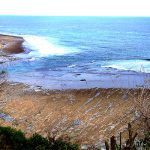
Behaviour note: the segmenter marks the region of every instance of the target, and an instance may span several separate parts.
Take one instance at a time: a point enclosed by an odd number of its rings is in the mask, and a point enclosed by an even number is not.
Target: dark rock
[[[15,36],[5,35],[1,35],[0,33],[0,48],[3,52],[10,53],[20,53],[24,51],[22,45],[22,44],[24,41],[25,40],[21,37]]]
[[[82,79],[79,81],[86,81],[86,79]]]

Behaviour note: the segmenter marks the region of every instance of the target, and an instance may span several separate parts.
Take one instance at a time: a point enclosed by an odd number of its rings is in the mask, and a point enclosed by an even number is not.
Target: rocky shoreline
[[[93,88],[90,84],[90,88],[76,89],[70,88],[66,89],[56,90],[42,89],[42,86],[33,86],[33,84],[11,83],[4,79],[6,74],[2,72],[0,78],[5,80],[0,85],[0,126],[10,126],[22,130],[29,136],[36,132],[44,136],[49,132],[57,131],[57,136],[65,135],[69,135],[73,141],[78,141],[84,144],[97,144],[113,135],[118,135],[118,133],[126,131],[127,123],[130,122],[134,122],[138,118],[138,114],[135,110],[133,100],[137,98],[140,88],[136,89],[130,88],[123,89],[123,88]],[[24,52],[22,45],[25,40],[21,37],[2,35],[0,35],[0,46],[1,56],[0,63],[11,62],[18,59],[9,54]],[[85,84],[87,88],[89,82],[95,86],[98,80],[88,82],[87,75],[82,77],[82,74],[76,74],[75,79],[79,78],[73,82],[68,81],[70,85],[76,86],[81,88],[81,85]],[[120,81],[127,81],[128,76],[126,74],[125,78],[118,79],[114,84],[124,84]],[[108,75],[107,82],[110,87],[111,82],[111,77],[112,76]],[[105,73],[101,78],[102,81],[107,78]],[[146,93],[150,94],[150,89],[146,89]],[[51,81],[53,82],[55,81],[52,79],[45,82]],[[67,83],[67,79],[64,82],[65,86]],[[139,76],[135,74],[134,78]],[[93,74],[89,77],[93,78]],[[67,78],[71,77],[68,74]],[[29,78],[31,82],[32,81],[30,76]],[[53,83],[57,86],[59,84]],[[35,83],[38,83],[37,79]]]
[[[138,119],[138,115],[134,107],[134,100],[138,95],[140,89],[135,90],[133,89],[94,89],[72,90],[44,90],[40,88],[33,88],[27,85],[15,83],[4,83],[0,88],[0,110],[1,114],[0,123],[3,126],[10,126],[22,130],[29,136],[36,132],[44,136],[49,132],[57,131],[57,136],[65,135],[69,135],[73,141],[79,141],[84,144],[95,144],[103,140],[108,138],[113,135],[118,135],[119,132],[126,132],[127,122],[133,122]],[[149,93],[149,90],[146,90],[146,93]]]
[[[5,77],[5,73],[3,72],[7,72],[5,70],[10,63],[15,61],[19,59],[20,58],[18,58],[11,54],[16,54],[24,52],[23,44],[24,40],[23,38],[18,36],[6,35],[0,34],[0,83],[6,80],[3,78]]]
[[[14,54],[24,52],[24,49],[23,49],[22,45],[24,41],[25,40],[21,37],[17,36],[13,36],[0,34],[0,50],[5,53]]]

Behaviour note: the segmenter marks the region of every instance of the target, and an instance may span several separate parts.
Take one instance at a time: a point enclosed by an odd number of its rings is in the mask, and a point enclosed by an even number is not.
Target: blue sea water
[[[143,72],[149,75],[150,71],[150,17],[57,17],[11,16],[0,16],[0,33],[5,34],[20,35],[27,41],[23,44],[26,51],[26,53],[14,55],[22,59],[22,60],[7,67],[8,71],[12,74],[21,80],[27,80],[20,77],[22,76],[32,78],[33,81],[41,80],[43,82],[49,79],[58,80],[58,76],[61,81],[71,77],[65,74],[102,74],[127,74],[135,72]]]

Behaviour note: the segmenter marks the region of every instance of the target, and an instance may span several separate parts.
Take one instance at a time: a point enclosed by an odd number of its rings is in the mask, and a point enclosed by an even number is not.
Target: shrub
[[[60,139],[58,140],[54,140],[52,141],[45,138],[38,134],[33,134],[33,136],[29,138],[26,138],[23,132],[19,130],[13,129],[10,127],[0,127],[0,150],[79,150],[78,145],[67,142]]]
[[[3,149],[11,149],[13,148],[15,150],[19,149],[23,149],[24,145],[26,144],[26,140],[25,136],[23,132],[19,130],[18,131],[9,127],[0,127],[0,148]]]
[[[130,123],[128,125],[128,133],[129,137],[128,138],[124,144],[121,141],[122,141],[121,132],[120,134],[120,142],[118,145],[115,137],[116,136],[112,136],[110,139],[110,143],[109,144],[106,140],[105,143],[106,150],[111,150],[109,149],[114,150],[149,150],[150,148],[150,132],[148,132],[146,133],[144,138],[142,139],[136,139],[137,135],[137,133],[134,133],[133,135],[133,130]]]
[[[146,132],[148,133],[145,133],[145,135],[144,139],[140,139],[138,145],[138,147],[142,147],[143,149],[148,150],[150,149],[150,132]]]
[[[28,139],[28,149],[32,149],[30,150],[35,149],[37,149],[40,150],[38,149],[42,150],[49,149],[50,145],[50,144],[47,139],[38,134],[33,134],[33,136]]]
[[[53,145],[51,147],[52,150],[78,150],[79,149],[77,144],[71,144],[71,143],[60,140],[55,140],[57,141],[54,141]]]

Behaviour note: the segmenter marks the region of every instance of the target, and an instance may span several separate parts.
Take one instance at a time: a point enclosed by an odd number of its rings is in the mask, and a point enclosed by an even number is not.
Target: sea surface
[[[117,87],[127,87],[132,84],[134,84],[130,87],[141,86],[150,79],[150,17],[58,17],[12,16],[0,16],[0,34],[21,35],[25,40],[23,45],[26,53],[13,55],[15,57],[20,58],[20,60],[6,66],[2,65],[0,67],[7,69],[9,80],[17,82],[24,82],[30,84],[44,86],[48,88],[63,88],[67,87],[71,88],[76,87],[80,88],[91,87],[113,87],[114,82],[117,83]]]

